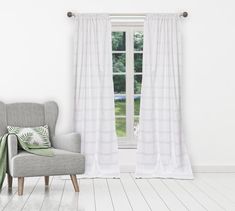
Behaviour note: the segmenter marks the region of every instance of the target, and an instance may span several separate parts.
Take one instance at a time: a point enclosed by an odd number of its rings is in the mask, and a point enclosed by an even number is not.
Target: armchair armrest
[[[8,137],[7,143],[8,151],[8,161],[7,170],[8,174],[12,175],[12,163],[11,159],[18,154],[18,145],[17,136],[13,134],[9,134]]]
[[[81,139],[80,134],[76,133],[68,133],[70,134],[60,135],[52,137],[52,145],[54,148],[61,149],[73,152],[80,153],[81,151]]]
[[[12,134],[11,133],[8,137],[8,142],[7,140],[8,144],[7,142],[8,146],[8,157],[9,161],[15,156],[18,154],[18,144],[16,135]]]

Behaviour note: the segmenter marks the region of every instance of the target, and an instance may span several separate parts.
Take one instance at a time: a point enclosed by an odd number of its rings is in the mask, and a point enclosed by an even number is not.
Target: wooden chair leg
[[[77,181],[76,175],[70,175],[70,177],[72,181],[75,192],[79,192],[79,187]]]
[[[23,195],[24,183],[24,177],[18,177],[18,194],[19,196]]]
[[[45,185],[48,186],[49,184],[49,176],[45,176],[44,179],[45,177]]]
[[[8,172],[7,176],[8,174],[8,188],[12,188],[12,182],[13,178],[12,177]]]

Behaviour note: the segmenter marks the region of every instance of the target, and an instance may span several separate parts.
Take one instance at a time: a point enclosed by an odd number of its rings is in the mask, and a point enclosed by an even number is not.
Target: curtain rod
[[[135,16],[133,17],[138,16],[143,16],[143,17],[147,14],[143,13],[114,13],[110,14],[111,18],[112,16],[115,17],[130,17]],[[68,13],[67,11],[67,15],[70,19],[70,17],[75,17],[76,15],[76,14],[70,11]],[[180,13],[179,16],[182,17],[186,18],[188,16],[188,12],[182,12],[184,13]]]

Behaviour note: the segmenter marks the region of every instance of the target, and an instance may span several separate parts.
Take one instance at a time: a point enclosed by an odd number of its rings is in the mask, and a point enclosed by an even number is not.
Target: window
[[[138,26],[132,25],[128,26],[121,26],[115,25],[112,29],[112,47],[113,69],[114,94],[115,98],[115,102],[116,132],[119,139],[119,147],[123,148],[127,147],[128,148],[136,147],[136,133],[138,129],[139,120],[140,102],[141,98],[140,95],[141,91],[142,73],[143,47],[143,28]]]

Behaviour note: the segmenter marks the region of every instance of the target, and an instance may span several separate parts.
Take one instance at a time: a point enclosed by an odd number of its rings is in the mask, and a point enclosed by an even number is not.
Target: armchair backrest
[[[3,134],[7,133],[7,127],[8,125],[12,126],[27,127],[33,127],[37,126],[48,125],[49,129],[50,138],[54,136],[55,134],[55,130],[58,114],[58,105],[54,102],[46,102],[45,104],[31,103],[20,103],[6,104],[2,102],[0,102],[0,136],[4,135]]]

